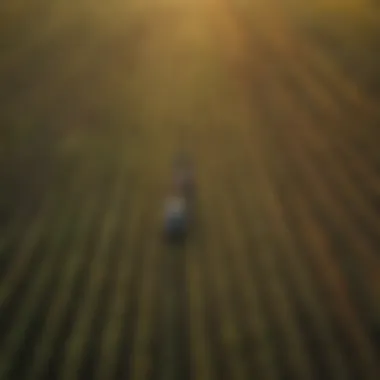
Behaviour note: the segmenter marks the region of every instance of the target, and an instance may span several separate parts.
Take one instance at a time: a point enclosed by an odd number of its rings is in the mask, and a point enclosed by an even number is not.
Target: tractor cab
[[[164,232],[166,239],[171,242],[183,242],[186,238],[188,226],[188,216],[187,203],[185,199],[182,194],[174,194],[169,195],[165,201],[164,210]]]
[[[189,159],[186,155],[180,154],[176,158],[173,167],[171,190],[165,201],[164,208],[164,233],[167,240],[171,242],[183,242],[186,238],[189,232],[190,224],[192,224],[194,220],[194,209],[195,205],[194,201],[195,185],[193,168]]]

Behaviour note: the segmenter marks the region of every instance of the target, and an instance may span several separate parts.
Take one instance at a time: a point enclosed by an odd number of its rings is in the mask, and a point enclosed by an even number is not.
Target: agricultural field
[[[380,9],[377,1],[215,0],[32,0],[13,0],[0,5],[0,380],[120,380],[187,380],[380,379],[380,53],[377,47],[380,36]],[[196,163],[197,189],[197,225],[184,247],[169,247],[162,242],[162,206],[170,181],[173,155],[184,146]]]

